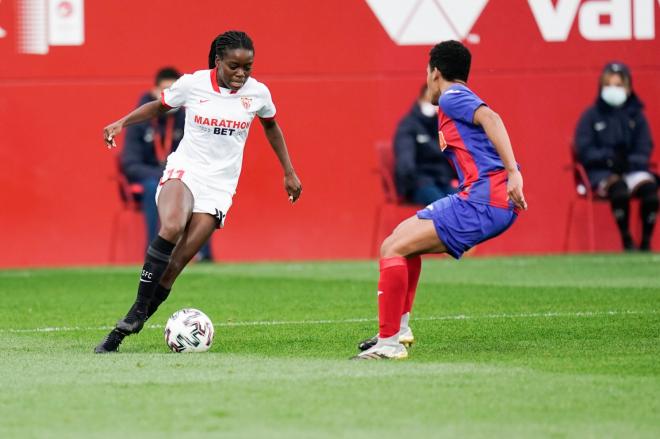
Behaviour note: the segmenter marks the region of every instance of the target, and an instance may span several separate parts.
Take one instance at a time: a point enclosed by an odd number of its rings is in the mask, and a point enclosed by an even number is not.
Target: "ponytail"
[[[208,63],[209,69],[211,69],[215,68],[216,50],[216,43],[217,39],[214,39],[211,43],[210,51],[208,57]]]

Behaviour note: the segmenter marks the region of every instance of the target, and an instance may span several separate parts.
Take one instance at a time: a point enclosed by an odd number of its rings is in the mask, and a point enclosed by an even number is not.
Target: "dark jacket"
[[[647,121],[643,113],[643,104],[633,92],[624,104],[619,109],[606,104],[599,95],[595,104],[586,110],[580,118],[575,135],[575,144],[577,159],[586,169],[590,182],[593,187],[597,186],[599,182],[613,174],[619,174],[637,171],[648,171],[650,158],[653,146]]]
[[[417,188],[432,183],[442,187],[450,187],[452,180],[457,177],[454,170],[440,149],[438,139],[438,117],[429,117],[424,115],[416,102],[408,113],[399,123],[394,140],[395,164],[395,181],[398,194],[405,198],[411,198]]]
[[[123,171],[130,183],[139,182],[148,179],[161,179],[165,163],[159,163],[154,146],[154,129],[150,120],[145,122],[127,127],[125,140],[121,155],[121,165]],[[158,117],[158,127],[161,134],[161,138],[165,138],[165,126],[167,117],[175,117],[172,140],[172,151],[176,150],[184,132],[185,114],[183,107],[174,113],[165,114]],[[137,107],[155,99],[150,93],[146,93],[140,99]]]

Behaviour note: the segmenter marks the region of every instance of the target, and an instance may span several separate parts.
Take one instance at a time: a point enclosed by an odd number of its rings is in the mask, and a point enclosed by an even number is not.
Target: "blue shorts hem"
[[[444,245],[449,255],[456,259],[460,259],[465,252],[479,243],[495,237],[507,230],[516,221],[517,215],[512,209],[507,209],[463,199],[459,196],[454,194],[440,199],[416,213],[418,218],[432,220],[438,237]]]
[[[438,237],[447,250],[447,253],[452,257],[459,260],[464,252],[458,251],[449,244],[448,233],[442,224],[435,222],[427,209],[424,209],[417,212],[417,218],[425,220],[432,220],[437,233]]]

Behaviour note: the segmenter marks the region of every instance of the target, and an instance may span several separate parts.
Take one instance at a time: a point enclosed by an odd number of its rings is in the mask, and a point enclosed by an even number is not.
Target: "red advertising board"
[[[228,29],[243,29],[252,36],[256,48],[255,77],[270,87],[296,169],[303,181],[304,193],[299,203],[291,207],[283,190],[281,170],[258,125],[254,127],[247,144],[242,178],[224,229],[214,236],[214,252],[223,260],[362,258],[372,255],[375,214],[382,199],[374,144],[392,137],[397,121],[409,109],[424,78],[428,52],[434,42],[450,38],[463,40],[474,53],[470,86],[504,119],[523,170],[529,208],[508,233],[478,248],[477,254],[562,252],[569,205],[576,197],[569,165],[572,133],[580,113],[595,100],[599,71],[606,61],[617,59],[631,66],[636,91],[645,103],[653,135],[660,136],[660,87],[659,2],[651,0],[490,0],[451,1],[447,0],[364,0],[268,2],[245,0],[235,5],[214,1],[89,1],[1,0],[0,9],[0,181],[2,204],[0,227],[6,250],[0,254],[0,266],[96,264],[109,262],[114,217],[121,208],[114,181],[114,155],[103,147],[101,128],[133,108],[140,94],[151,86],[153,73],[164,64],[189,72],[205,68],[209,45],[214,36]],[[602,203],[596,207],[597,249],[616,250],[620,246],[611,215]],[[579,205],[569,244],[573,250],[585,249],[584,205]],[[120,247],[134,246],[124,232],[140,223],[121,221],[118,237]],[[130,260],[140,259],[139,251],[130,253]]]

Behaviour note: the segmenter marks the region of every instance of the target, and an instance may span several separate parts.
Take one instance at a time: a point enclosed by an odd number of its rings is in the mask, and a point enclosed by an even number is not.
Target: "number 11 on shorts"
[[[167,181],[172,178],[181,180],[185,172],[184,170],[180,170],[170,169],[165,171],[165,175],[160,179],[159,185],[161,186]]]

